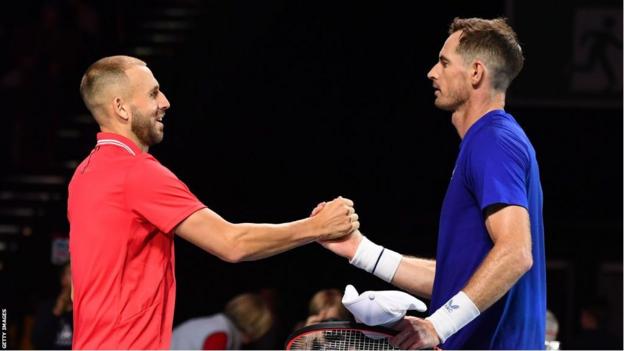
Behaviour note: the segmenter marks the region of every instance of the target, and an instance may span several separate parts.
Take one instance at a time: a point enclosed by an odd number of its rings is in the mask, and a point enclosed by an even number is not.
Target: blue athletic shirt
[[[436,263],[436,269],[430,310],[435,311],[461,290],[494,245],[485,226],[485,211],[490,205],[501,204],[522,206],[528,210],[531,230],[533,265],[503,297],[441,345],[442,349],[543,349],[545,340],[546,290],[544,236],[542,213],[542,193],[535,151],[526,135],[514,118],[503,110],[494,110],[486,114],[470,127],[460,145],[460,150],[441,211]]]

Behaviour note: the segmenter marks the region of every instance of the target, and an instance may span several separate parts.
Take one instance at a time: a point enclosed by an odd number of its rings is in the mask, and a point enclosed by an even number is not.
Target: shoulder
[[[136,159],[129,168],[127,172],[126,179],[128,183],[141,184],[150,182],[159,179],[177,179],[174,173],[164,166],[154,157],[148,153],[144,153],[136,156]]]
[[[519,161],[524,163],[530,160],[532,152],[532,147],[526,135],[518,123],[511,118],[507,118],[503,115],[499,116],[495,116],[489,120],[472,137],[469,147],[471,156],[480,158],[491,157],[498,155],[506,155],[515,158]]]
[[[526,136],[520,125],[509,115],[501,114],[493,116],[486,121],[481,129],[477,131],[474,136],[474,140],[489,141],[498,141],[498,142],[511,140],[520,141],[524,141]]]

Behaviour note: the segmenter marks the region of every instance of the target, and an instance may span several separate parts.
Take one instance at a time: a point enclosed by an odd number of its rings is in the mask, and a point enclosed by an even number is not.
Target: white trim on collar
[[[105,145],[113,145],[118,146],[123,148],[131,154],[131,155],[136,156],[136,153],[127,145],[120,141],[113,139],[100,139],[99,141],[98,139],[96,146]]]

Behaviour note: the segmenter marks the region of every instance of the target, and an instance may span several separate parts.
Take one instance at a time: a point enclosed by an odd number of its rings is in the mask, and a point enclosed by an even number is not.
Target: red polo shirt
[[[74,294],[74,324],[73,347],[77,349],[169,349],[171,337],[175,296],[173,228],[194,212],[205,207],[173,173],[163,166],[150,154],[142,151],[129,139],[113,133],[98,133],[96,147],[77,168],[69,185],[68,214],[70,225],[70,248]]]

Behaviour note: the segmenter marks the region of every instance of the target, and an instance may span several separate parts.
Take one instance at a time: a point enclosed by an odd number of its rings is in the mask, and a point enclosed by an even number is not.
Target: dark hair
[[[505,18],[498,18],[490,20],[478,18],[455,18],[449,27],[449,35],[462,30],[457,51],[467,63],[477,58],[483,61],[492,74],[492,87],[496,90],[505,91],[513,80],[520,72],[524,63],[524,57],[515,32],[507,23]]]
[[[94,110],[99,104],[97,97],[106,86],[114,84],[119,84],[120,81],[128,79],[124,71],[134,65],[140,65],[145,66],[146,62],[133,57],[120,55],[116,56],[105,57],[97,61],[88,67],[82,78],[80,86],[80,94],[87,108],[94,114]]]

